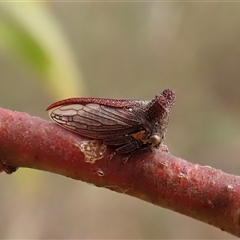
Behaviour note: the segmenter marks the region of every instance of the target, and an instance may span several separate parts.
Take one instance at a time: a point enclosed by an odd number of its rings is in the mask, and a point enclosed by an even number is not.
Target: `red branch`
[[[16,167],[24,167],[37,169],[59,174],[78,180],[88,182],[100,187],[104,187],[114,191],[127,194],[141,199],[159,206],[167,208],[210,224],[239,237],[240,235],[240,177],[227,174],[207,166],[202,166],[190,163],[182,159],[173,156],[163,151],[157,150],[150,154],[132,157],[124,164],[122,160],[123,156],[116,155],[111,161],[107,158],[114,150],[101,144],[101,142],[87,139],[63,129],[55,124],[36,117],[32,117],[25,113],[13,112],[9,110],[0,109],[0,171],[3,170],[10,172]]]

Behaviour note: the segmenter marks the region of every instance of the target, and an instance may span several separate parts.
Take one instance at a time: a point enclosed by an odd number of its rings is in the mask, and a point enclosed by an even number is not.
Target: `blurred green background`
[[[240,94],[240,3],[180,2],[111,2],[48,2],[14,3],[0,2],[0,99],[1,107],[24,112],[47,119],[46,107],[53,102],[68,97],[82,96],[116,98],[151,99],[167,87],[176,91],[177,99],[171,114],[166,142],[172,154],[198,164],[211,166],[232,174],[240,174],[240,133],[239,126],[240,114],[239,110]],[[215,228],[168,210],[160,208],[140,200],[56,175],[33,170],[21,169],[12,175],[0,174],[1,190],[0,203],[0,238],[47,238],[212,238],[222,239],[234,237]]]

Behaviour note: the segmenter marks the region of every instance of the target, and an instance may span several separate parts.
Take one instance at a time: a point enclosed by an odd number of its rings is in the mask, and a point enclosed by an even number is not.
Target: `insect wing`
[[[129,107],[115,107],[107,105],[103,105],[95,102],[91,100],[91,102],[78,101],[77,103],[73,102],[63,102],[62,101],[63,105],[59,104],[60,102],[56,103],[55,106],[53,105],[48,108],[50,118],[58,124],[67,129],[84,136],[97,139],[109,139],[117,137],[120,135],[131,133],[138,130],[142,128],[142,122],[140,118],[135,114],[131,107],[135,103],[132,101]],[[115,100],[117,101],[121,103],[121,100]],[[122,103],[126,104],[123,100]]]

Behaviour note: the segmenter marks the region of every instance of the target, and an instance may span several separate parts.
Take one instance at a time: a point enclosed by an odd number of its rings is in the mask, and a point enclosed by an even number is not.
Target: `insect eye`
[[[155,135],[151,135],[149,138],[149,141],[153,147],[155,147],[159,145],[161,143],[162,139],[159,135],[153,134]]]

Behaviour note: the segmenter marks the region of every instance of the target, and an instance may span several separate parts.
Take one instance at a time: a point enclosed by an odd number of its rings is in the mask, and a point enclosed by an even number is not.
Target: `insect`
[[[159,148],[164,139],[169,120],[169,115],[175,101],[175,94],[171,89],[166,89],[160,94],[156,95],[154,99],[150,101],[138,100],[126,100],[95,98],[73,98],[62,100],[52,104],[47,109],[52,120],[64,128],[80,135],[94,139],[102,140],[104,144],[117,147],[114,154],[126,154],[131,156],[136,153],[147,152],[154,148]]]

